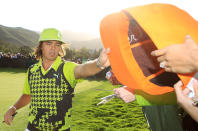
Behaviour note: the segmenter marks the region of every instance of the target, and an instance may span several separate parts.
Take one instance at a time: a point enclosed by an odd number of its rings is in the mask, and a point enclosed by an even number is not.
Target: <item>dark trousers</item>
[[[182,122],[180,117],[179,114],[178,110],[177,105],[155,105],[151,106],[143,106],[142,109],[146,119],[149,125],[151,131],[182,131]]]
[[[190,115],[186,114],[185,114],[182,122],[183,130],[186,131],[198,131],[198,123],[193,119],[192,119]]]

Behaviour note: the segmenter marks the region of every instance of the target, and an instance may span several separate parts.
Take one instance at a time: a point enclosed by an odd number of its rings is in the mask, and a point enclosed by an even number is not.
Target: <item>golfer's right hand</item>
[[[12,115],[14,114],[16,110],[14,108],[10,108],[4,115],[4,120],[7,125],[11,125],[11,123],[13,119]]]

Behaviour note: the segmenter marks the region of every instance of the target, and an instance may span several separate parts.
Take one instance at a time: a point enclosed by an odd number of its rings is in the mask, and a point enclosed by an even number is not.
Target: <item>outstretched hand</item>
[[[179,103],[183,109],[197,122],[198,122],[198,114],[197,116],[198,112],[197,104],[198,100],[198,81],[194,79],[193,82],[193,86],[194,92],[195,94],[193,98],[189,98],[188,95],[190,91],[188,88],[185,88],[183,91],[181,87],[183,86],[182,82],[181,81],[177,82],[174,86],[177,98],[178,105]]]
[[[190,73],[196,71],[195,58],[196,56],[197,58],[198,50],[198,46],[192,38],[188,35],[187,35],[183,44],[175,44],[162,49],[151,52],[151,55],[159,57],[157,59],[160,63],[161,67],[165,69],[165,71],[169,72],[182,73]]]
[[[188,97],[188,94],[192,91],[190,89],[186,88],[183,90],[182,89],[183,84],[181,80],[177,82],[174,86],[177,98],[177,100],[178,104],[182,105],[186,103],[192,103],[192,99]],[[193,86],[194,88],[194,83]]]

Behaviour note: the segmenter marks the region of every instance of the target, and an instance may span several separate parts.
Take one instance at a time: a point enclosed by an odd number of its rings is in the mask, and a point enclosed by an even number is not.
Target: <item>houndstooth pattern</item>
[[[46,119],[50,118],[48,117],[50,116],[57,115],[57,105],[56,101],[60,101],[63,100],[63,94],[66,94],[68,90],[66,82],[63,80],[63,76],[61,74],[61,83],[60,85],[56,85],[56,76],[55,76],[52,78],[43,78],[40,70],[36,70],[38,71],[32,73],[29,78],[29,82],[31,94],[31,101],[30,110],[30,114],[32,114],[35,116],[40,113],[38,109],[46,109],[47,111],[41,115],[41,117],[36,120],[36,117],[32,124],[36,125],[37,127],[38,128],[42,130],[44,129],[49,130],[47,129],[52,129],[59,126],[59,125],[63,123],[62,121],[56,121],[53,125],[53,122],[46,122]]]

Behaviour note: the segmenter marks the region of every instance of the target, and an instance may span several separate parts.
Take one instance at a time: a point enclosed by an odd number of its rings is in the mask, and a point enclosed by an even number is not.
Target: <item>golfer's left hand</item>
[[[109,63],[108,55],[110,52],[110,48],[106,48],[108,49],[104,49],[103,52],[102,50],[98,59],[100,63],[101,66],[105,68],[109,66],[110,66],[110,61]]]

